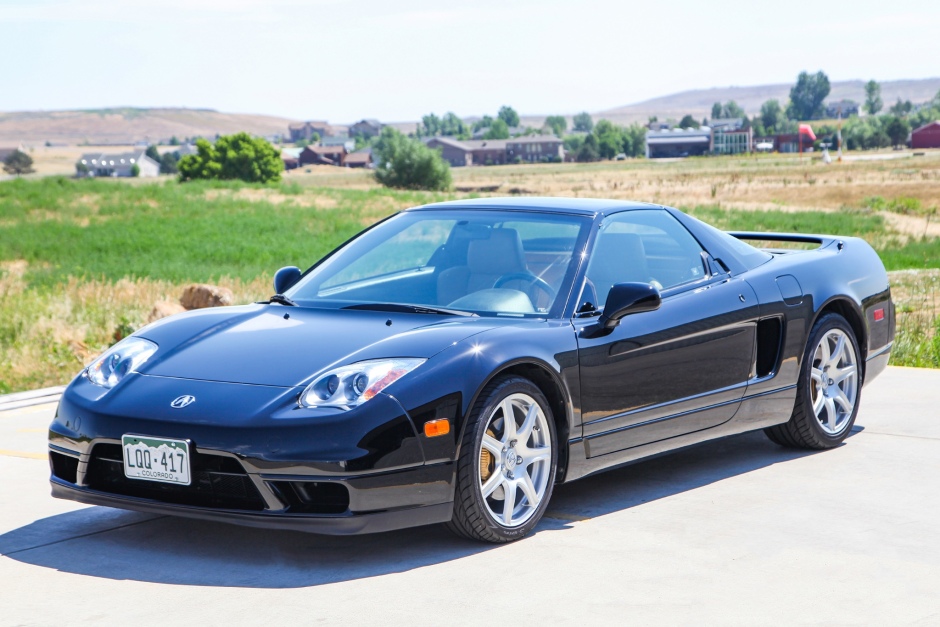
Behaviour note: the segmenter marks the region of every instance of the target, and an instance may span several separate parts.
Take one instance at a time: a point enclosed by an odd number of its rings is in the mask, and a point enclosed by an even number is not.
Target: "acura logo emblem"
[[[170,404],[172,408],[183,408],[191,404],[196,400],[194,396],[190,395],[184,395],[176,398]]]

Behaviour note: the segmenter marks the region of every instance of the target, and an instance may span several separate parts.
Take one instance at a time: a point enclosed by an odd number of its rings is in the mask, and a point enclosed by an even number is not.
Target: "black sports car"
[[[341,534],[380,531],[442,521],[464,536],[491,542],[519,539],[534,528],[547,507],[554,485],[689,444],[760,428],[780,445],[824,449],[842,443],[856,418],[862,386],[886,368],[896,320],[884,266],[866,241],[845,237],[722,232],[669,207],[620,201],[518,198],[446,202],[403,211],[366,230],[303,272],[293,266],[278,271],[271,300],[246,306],[197,310],[153,323],[119,343],[86,368],[66,389],[49,432],[53,496],[94,504],[262,526]],[[784,249],[757,249],[744,240],[780,241]]]

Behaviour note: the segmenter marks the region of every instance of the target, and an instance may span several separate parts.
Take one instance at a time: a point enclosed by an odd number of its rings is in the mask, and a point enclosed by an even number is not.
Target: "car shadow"
[[[0,555],[25,563],[77,574],[111,579],[198,586],[273,588],[306,587],[402,572],[500,549],[454,537],[441,525],[363,536],[323,536],[298,532],[263,530],[205,521],[137,513],[101,507],[88,507],[38,520],[0,536]],[[559,533],[580,521],[628,509],[753,471],[813,454],[813,452],[784,449],[769,442],[758,432],[710,442],[556,487],[548,512],[535,534]]]

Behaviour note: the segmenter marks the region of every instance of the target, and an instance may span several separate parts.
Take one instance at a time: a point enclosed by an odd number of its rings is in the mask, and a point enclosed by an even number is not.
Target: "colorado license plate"
[[[124,472],[126,477],[167,483],[187,485],[191,484],[189,446],[187,441],[145,437],[125,434],[122,439],[124,458]]]

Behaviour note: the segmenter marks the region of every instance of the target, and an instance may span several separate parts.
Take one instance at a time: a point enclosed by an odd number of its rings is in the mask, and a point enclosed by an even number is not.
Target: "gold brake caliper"
[[[480,472],[481,480],[485,483],[492,474],[493,458],[492,454],[484,447],[481,447],[480,458]],[[486,434],[495,438],[495,434],[491,430],[487,430]]]

